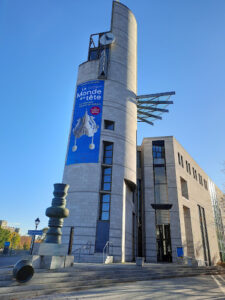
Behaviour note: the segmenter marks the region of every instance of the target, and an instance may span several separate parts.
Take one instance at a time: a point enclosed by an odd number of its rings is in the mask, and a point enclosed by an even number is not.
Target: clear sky
[[[1,200],[0,219],[6,220],[12,225],[21,227],[23,233],[34,228],[34,221],[38,216],[41,220],[40,229],[47,225],[45,210],[51,204],[53,184],[62,180],[76,81],[78,65],[87,59],[89,34],[110,30],[112,0],[18,0],[0,0],[0,93],[1,97],[0,140],[0,168]],[[142,137],[174,135],[177,139],[210,177],[221,189],[225,178],[221,171],[225,154],[225,0],[123,0],[122,2],[132,10],[138,22],[138,94],[154,93],[175,90],[177,95],[173,97],[174,105],[170,107],[170,113],[163,115],[163,120],[155,122],[155,127],[145,124],[138,126],[138,142],[141,143]]]

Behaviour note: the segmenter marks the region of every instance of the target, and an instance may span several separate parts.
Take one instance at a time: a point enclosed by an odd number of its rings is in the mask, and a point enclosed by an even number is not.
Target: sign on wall
[[[104,86],[104,80],[96,80],[92,81],[86,82],[77,86],[76,99],[71,131],[67,158],[66,165],[81,163],[97,163],[99,158],[100,138],[101,129],[102,111],[103,102]]]

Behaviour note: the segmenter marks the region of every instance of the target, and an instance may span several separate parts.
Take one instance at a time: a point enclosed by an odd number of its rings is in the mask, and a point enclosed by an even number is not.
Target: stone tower
[[[90,248],[90,254],[101,252],[108,240],[113,250],[114,261],[131,261],[135,254],[135,209],[134,205],[136,181],[136,148],[137,114],[136,96],[137,90],[137,24],[133,13],[124,5],[116,1],[113,1],[110,31],[90,35],[88,59],[79,66],[74,107],[73,112],[65,166],[63,178],[63,182],[70,185],[67,201],[67,206],[70,211],[70,215],[64,222],[64,232],[63,243],[68,243],[70,228],[74,226],[73,250],[89,244]]]

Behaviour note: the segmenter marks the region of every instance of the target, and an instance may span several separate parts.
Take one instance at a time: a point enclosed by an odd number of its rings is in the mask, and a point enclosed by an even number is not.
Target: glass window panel
[[[111,183],[104,183],[103,186],[103,190],[108,191],[112,190],[111,189]]]
[[[166,178],[166,172],[165,167],[154,167],[155,183],[156,184],[158,184],[167,183]]]
[[[108,168],[104,168],[103,171],[104,175],[110,175],[112,170],[112,168],[110,167],[106,167]]]
[[[105,202],[110,202],[110,194],[105,194],[103,195],[102,196],[102,202],[107,203]]]
[[[103,179],[105,183],[106,182],[111,182],[111,175],[104,175]]]
[[[112,163],[112,158],[109,158],[105,157],[104,159],[104,163],[107,164],[111,165]]]
[[[154,164],[165,164],[165,162],[164,158],[154,158]]]
[[[157,184],[159,185],[155,185],[155,203],[158,204],[163,204],[168,203],[168,197],[167,188],[167,184]]]
[[[112,150],[108,151],[105,151],[105,155],[103,156],[108,157],[112,157]]]
[[[105,122],[105,129],[112,130],[114,130],[114,122],[113,121],[105,120],[104,124]]]
[[[105,148],[104,146],[105,150],[112,150],[112,143],[108,144],[105,144]]]
[[[101,216],[101,220],[109,220],[109,212],[102,212]]]
[[[157,225],[170,224],[170,214],[169,210],[156,210],[156,223]]]
[[[106,212],[109,211],[109,203],[102,203],[102,211]]]

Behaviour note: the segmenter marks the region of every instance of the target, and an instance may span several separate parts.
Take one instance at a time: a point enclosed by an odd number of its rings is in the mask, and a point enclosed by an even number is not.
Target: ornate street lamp
[[[35,221],[35,224],[36,228],[35,228],[36,230],[40,222],[40,219],[38,217]]]
[[[34,234],[32,237],[31,246],[30,253],[32,256],[33,250],[35,239],[36,236]],[[36,219],[35,220],[35,230],[37,230],[37,228],[40,222],[40,219],[38,218]]]

